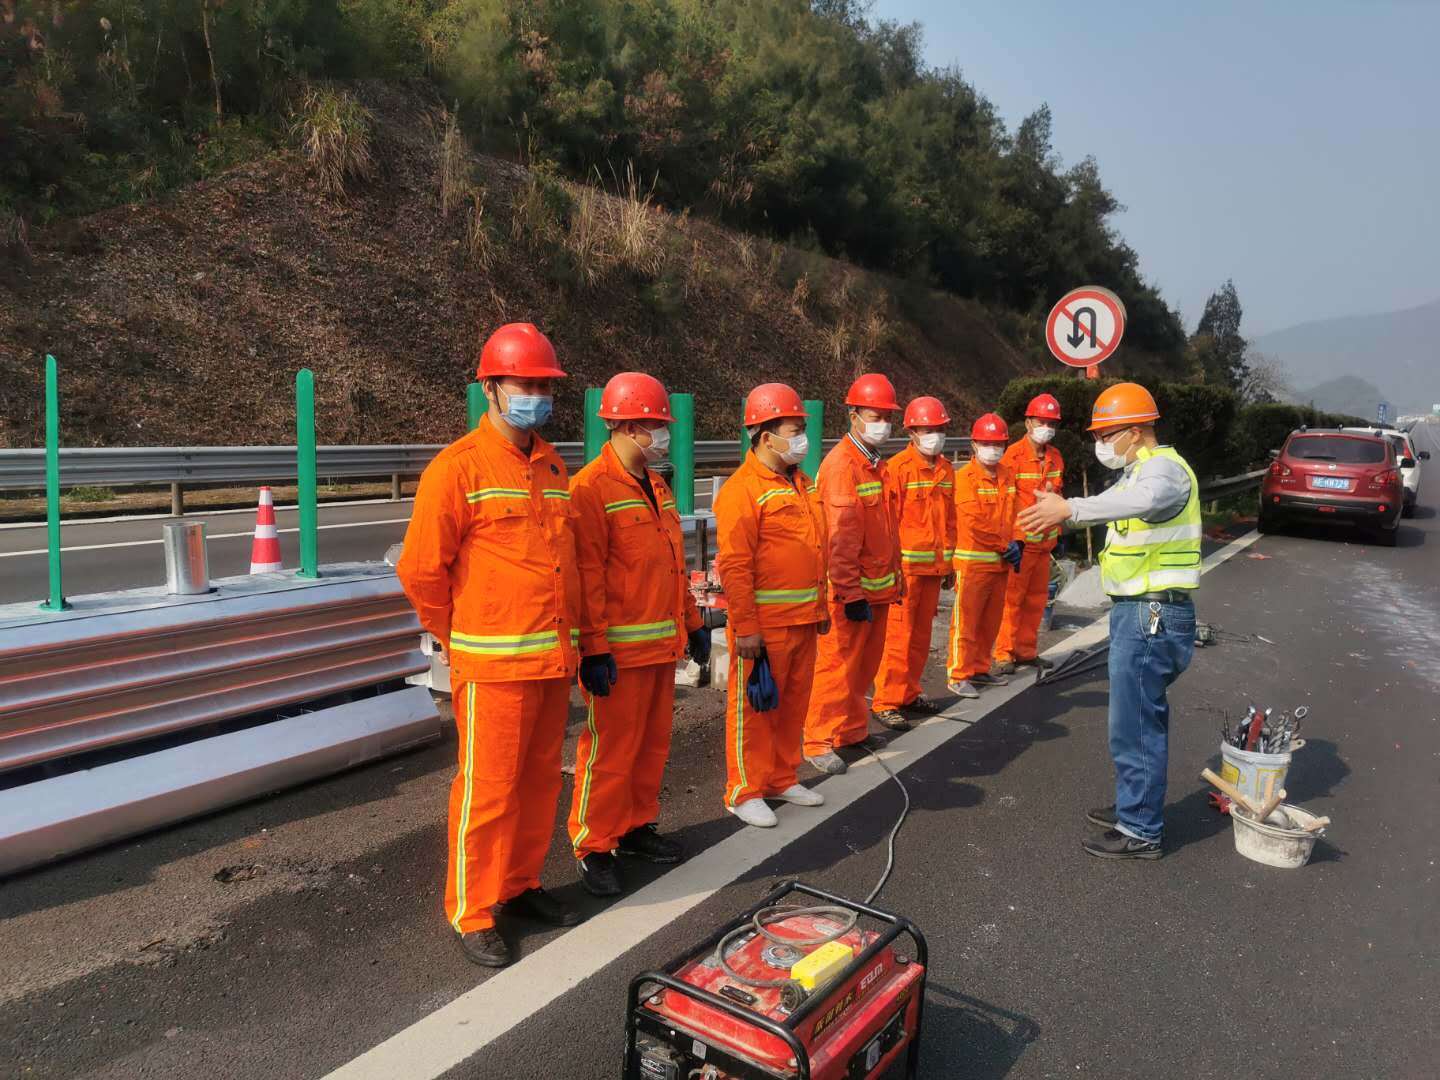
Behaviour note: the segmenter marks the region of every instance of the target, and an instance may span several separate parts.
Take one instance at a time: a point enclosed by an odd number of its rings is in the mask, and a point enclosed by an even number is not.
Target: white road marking
[[[841,776],[827,777],[819,787],[827,800],[822,808],[779,807],[779,825],[772,829],[744,828],[507,968],[329,1074],[325,1080],[430,1080],[452,1069],[604,967],[792,843],[810,834],[890,778],[868,756]],[[965,703],[974,718],[929,718],[880,753],[896,773],[920,761],[1033,685],[1033,677],[987,692],[982,699]],[[1107,613],[1045,652],[1049,659],[1106,639],[1108,634]],[[1257,533],[1238,539],[1205,560],[1201,572],[1209,572],[1255,542]],[[957,705],[946,711],[955,717]]]
[[[157,538],[142,540],[62,547],[62,554],[67,553],[162,544],[164,539]],[[398,519],[387,519],[372,521],[323,524],[317,526],[318,530],[340,529],[409,523],[410,517]],[[48,555],[48,549],[43,548],[0,553],[0,558],[27,556]],[[253,538],[253,531],[207,535],[206,542],[236,538]],[[297,527],[277,529],[277,534],[297,533],[301,530]]]

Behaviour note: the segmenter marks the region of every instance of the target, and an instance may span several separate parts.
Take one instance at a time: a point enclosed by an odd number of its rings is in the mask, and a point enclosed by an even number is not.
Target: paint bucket
[[[1291,742],[1292,750],[1283,753],[1269,754],[1243,750],[1223,741],[1221,745],[1222,765],[1221,778],[1240,790],[1251,802],[1258,805],[1264,802],[1267,779],[1274,777],[1273,791],[1280,791],[1284,786],[1293,753],[1299,740]]]
[[[1286,804],[1277,808],[1265,822],[1256,821],[1242,807],[1231,807],[1236,852],[1254,861],[1279,868],[1293,869],[1305,865],[1311,856],[1316,840],[1325,830],[1307,831],[1301,827],[1314,821],[1317,816],[1295,806]]]

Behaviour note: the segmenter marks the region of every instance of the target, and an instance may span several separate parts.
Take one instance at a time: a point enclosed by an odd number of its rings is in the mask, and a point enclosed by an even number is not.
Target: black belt
[[[1126,596],[1111,595],[1110,599],[1115,603],[1126,602],[1155,602],[1173,604],[1188,604],[1193,603],[1192,590],[1164,590]]]

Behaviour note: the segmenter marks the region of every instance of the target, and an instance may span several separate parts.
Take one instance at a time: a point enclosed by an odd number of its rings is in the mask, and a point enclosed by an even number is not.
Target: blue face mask
[[[525,395],[515,394],[508,396],[508,407],[502,414],[503,419],[512,427],[521,431],[531,431],[544,425],[552,415],[553,399],[548,395]]]

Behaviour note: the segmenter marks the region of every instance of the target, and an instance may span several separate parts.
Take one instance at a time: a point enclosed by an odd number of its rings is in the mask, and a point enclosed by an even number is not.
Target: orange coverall
[[[901,594],[897,496],[883,461],[871,462],[848,434],[825,458],[818,472],[817,484],[829,531],[828,562],[830,632],[818,644],[814,687],[805,724],[805,755],[813,757],[863,740],[868,732],[869,711],[865,699],[874,682],[883,652],[890,606]],[[845,617],[844,604],[861,598],[870,601],[872,617],[870,622],[852,622]]]
[[[826,524],[810,479],[798,468],[788,475],[770,470],[751,452],[718,492],[714,505],[717,528],[718,568],[728,607],[727,639],[731,658],[726,719],[726,805],[734,806],[753,798],[777,795],[796,783],[801,755],[802,732],[814,673],[818,625],[825,620]],[[745,694],[751,663],[737,656],[735,638],[760,633],[779,692],[779,708],[765,713],[752,713]]]
[[[621,836],[658,819],[660,787],[670,745],[676,661],[684,656],[688,633],[700,627],[700,616],[690,591],[680,520],[673,495],[658,474],[648,472],[658,509],[609,444],[575,476],[571,486],[581,584],[580,655],[611,653],[620,672],[607,697],[594,697],[582,689],[587,721],[577,746],[575,786],[568,828],[576,857],[614,850]]]
[[[451,788],[449,806],[449,859],[445,904],[452,927],[461,934],[494,926],[492,906],[539,885],[539,873],[549,846],[561,782],[561,753],[571,684],[577,669],[579,586],[567,469],[551,445],[535,435],[528,455],[504,438],[486,416],[475,430],[446,448],[425,468],[396,572],[425,629],[448,646],[454,711],[459,737],[459,769]]]
[[[913,702],[920,692],[920,679],[928,657],[942,580],[952,572],[955,538],[954,467],[947,459],[938,456],[931,466],[912,444],[889,460],[888,466],[898,498],[899,518],[898,534],[906,595],[891,611],[872,703],[873,712],[898,709]]]
[[[992,651],[1002,618],[1008,579],[1014,575],[1009,565],[1000,558],[1013,538],[1015,487],[1012,473],[1002,462],[991,476],[976,458],[955,473],[956,520],[955,567],[957,575],[947,668],[948,681],[957,683],[990,670]]]
[[[1032,660],[1037,656],[1039,627],[1048,598],[1051,554],[1061,533],[1058,527],[1041,534],[1028,534],[1016,524],[1013,537],[1025,543],[1020,572],[1011,574],[1007,588],[1004,614],[995,647],[994,658],[998,662]],[[1014,477],[1016,490],[1015,513],[1034,505],[1039,490],[1061,491],[1063,476],[1063,460],[1058,450],[1047,444],[1039,454],[1028,436],[1011,446],[1002,460],[1002,465],[1010,469]]]

